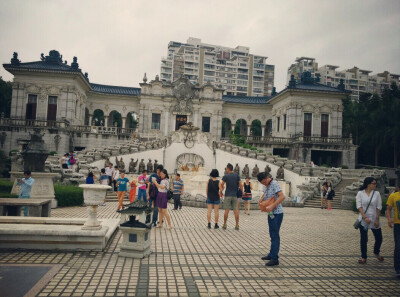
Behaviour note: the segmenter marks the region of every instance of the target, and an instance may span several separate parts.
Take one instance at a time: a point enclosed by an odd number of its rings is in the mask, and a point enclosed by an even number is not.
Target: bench
[[[29,216],[36,217],[50,217],[51,213],[51,199],[39,199],[7,198],[0,198],[0,216],[5,216],[9,215],[16,216],[20,216],[21,208],[25,206],[29,206]]]

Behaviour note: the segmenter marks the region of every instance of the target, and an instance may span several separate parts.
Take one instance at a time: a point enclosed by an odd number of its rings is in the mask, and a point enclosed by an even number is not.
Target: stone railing
[[[134,129],[126,128],[114,127],[94,126],[73,126],[74,130],[74,131],[79,132],[87,133],[106,134],[113,134],[118,135],[116,134],[130,135],[134,134],[136,130]]]
[[[293,138],[293,141],[310,143],[323,144],[352,144],[352,139],[350,138],[334,137],[330,137],[310,136],[298,136],[295,138]]]
[[[249,143],[262,143],[281,144],[288,144],[292,142],[292,139],[290,138],[281,137],[263,136],[245,136],[246,142]]]
[[[284,137],[262,136],[244,136],[246,143],[251,144],[291,144],[295,142],[300,142],[320,144],[352,144],[352,138],[344,138],[336,136],[334,137],[307,136],[297,135],[293,137]]]
[[[70,125],[68,121],[50,121],[43,119],[35,119],[15,118],[0,118],[0,126],[15,127],[32,127],[53,128],[66,128]]]

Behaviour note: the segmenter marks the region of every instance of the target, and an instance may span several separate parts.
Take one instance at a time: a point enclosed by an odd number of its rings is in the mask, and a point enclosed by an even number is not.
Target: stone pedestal
[[[135,258],[144,258],[148,256],[152,253],[151,247],[150,234],[151,229],[143,228],[130,227],[126,227],[120,226],[119,228],[122,233],[123,240],[120,247],[120,251],[119,256]]]
[[[112,187],[104,185],[88,184],[83,184],[79,186],[84,189],[83,196],[84,194],[84,202],[88,207],[88,218],[81,230],[99,230],[102,228],[101,224],[97,219],[97,209],[98,205],[102,204],[106,195],[106,191]]]
[[[58,175],[57,173],[43,172],[31,172],[31,176],[35,181],[33,185],[31,190],[31,194],[30,198],[35,199],[51,199],[51,208],[57,208],[57,200],[55,199],[53,178]],[[11,194],[20,195],[21,187],[17,183],[17,178],[24,178],[23,172],[14,172],[10,172],[12,178],[15,179]]]
[[[287,199],[289,198],[291,193],[290,192],[290,181],[281,180],[277,180],[278,183],[283,193]]]

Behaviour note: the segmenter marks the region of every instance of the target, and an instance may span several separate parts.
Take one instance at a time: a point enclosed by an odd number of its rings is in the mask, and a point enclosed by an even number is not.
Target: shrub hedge
[[[13,182],[4,180],[0,180],[0,192],[5,193],[10,193],[12,189],[13,185]]]
[[[76,186],[66,186],[56,185],[54,186],[55,194],[55,198],[58,202],[58,206],[60,207],[67,206],[79,206],[83,205],[84,201],[83,196],[83,189]]]

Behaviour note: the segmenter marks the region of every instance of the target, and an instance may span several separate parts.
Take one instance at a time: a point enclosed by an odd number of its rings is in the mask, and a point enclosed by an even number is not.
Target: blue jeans
[[[399,273],[400,273],[400,224],[394,224],[394,229],[393,227],[395,245],[394,256],[394,267],[396,272]]]
[[[147,202],[147,194],[146,189],[140,189],[139,187],[138,196],[138,200],[141,201],[141,197],[143,196],[143,201],[146,202]]]
[[[280,237],[279,233],[283,218],[283,213],[279,214],[274,214],[274,218],[272,220],[270,216],[268,216],[268,218],[269,232],[271,241],[271,245],[269,255],[273,261],[278,261],[279,258],[278,253],[279,255],[280,243]]]
[[[27,217],[29,213],[29,206],[25,206],[23,207],[24,211],[24,216]],[[19,195],[19,198],[25,199],[29,199],[30,197],[30,195]],[[19,214],[18,215],[19,217]]]
[[[154,201],[154,207],[152,221],[153,224],[157,223],[158,217],[158,207],[156,207],[155,202],[155,197],[154,199],[149,197],[149,201],[150,201],[149,205],[151,208]]]

